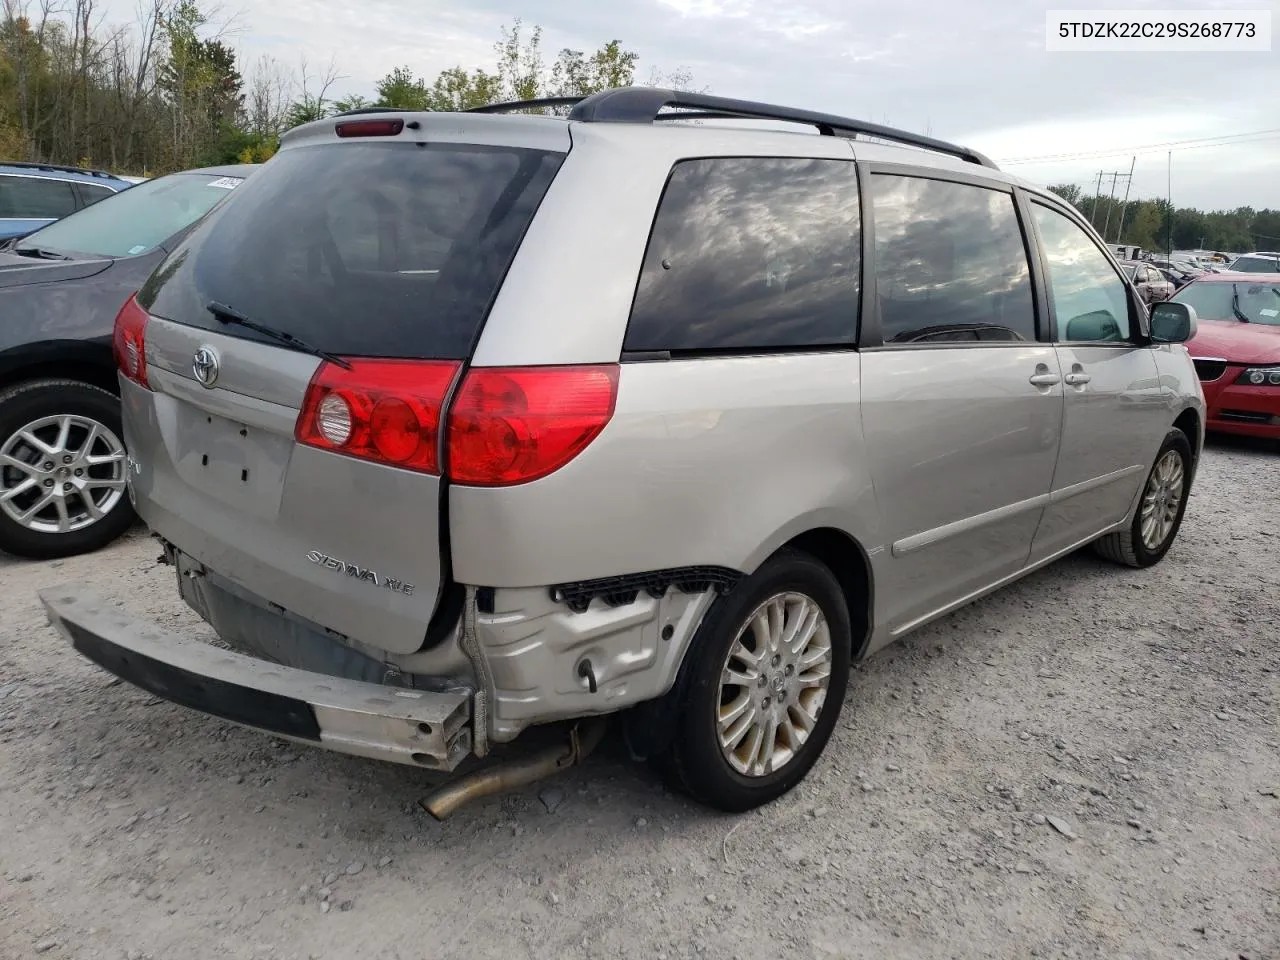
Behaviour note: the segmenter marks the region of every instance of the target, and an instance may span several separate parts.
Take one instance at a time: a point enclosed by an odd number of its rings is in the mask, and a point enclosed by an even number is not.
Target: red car
[[[1210,273],[1185,285],[1171,299],[1188,304],[1195,310],[1199,321],[1197,334],[1186,345],[1194,361],[1206,399],[1208,430],[1280,440],[1280,274]]]

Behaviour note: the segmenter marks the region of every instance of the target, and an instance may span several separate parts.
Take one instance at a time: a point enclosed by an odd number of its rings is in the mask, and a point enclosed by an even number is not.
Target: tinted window
[[[700,351],[799,348],[852,344],[856,338],[860,258],[860,221],[855,164],[850,161],[779,158],[715,158],[684,161],[675,166],[657,213],[640,277],[625,343],[626,350]]]
[[[283,149],[187,238],[144,288],[141,301],[160,317],[230,333],[205,308],[214,300],[324,350],[352,356],[457,359],[466,357],[525,232],[564,155],[512,147],[490,147],[441,142],[424,145],[363,141]],[[263,339],[251,331],[236,327],[234,336]],[[583,229],[607,229],[605,224],[584,224]]]
[[[875,175],[871,182],[875,223],[876,292],[885,343],[952,341],[1036,340],[1034,305],[1025,248],[1012,195],[957,183],[900,176]]]
[[[1217,320],[1246,320],[1251,323],[1280,326],[1280,282],[1255,283],[1247,281],[1239,282],[1203,281],[1188,284],[1171,299],[1191,305],[1200,319]]]
[[[71,213],[76,209],[76,199],[72,185],[64,181],[31,177],[0,175],[0,218],[33,219],[58,218]]]
[[[1135,269],[1132,265],[1122,264],[1121,269],[1124,274],[1128,279],[1133,280],[1135,277]]]
[[[1059,340],[1075,342],[1119,342],[1128,340],[1131,333],[1127,287],[1101,250],[1082,228],[1064,215],[1038,204],[1033,204],[1032,209],[1049,269],[1050,294],[1054,306]]]
[[[142,185],[128,189],[45,227],[27,237],[18,247],[35,247],[68,253],[115,257],[135,256],[153,249],[200,218],[242,182],[243,178],[190,174],[177,174],[150,181]]]
[[[115,191],[105,187],[93,184],[80,184],[79,188],[84,205],[87,206],[114,195]]]

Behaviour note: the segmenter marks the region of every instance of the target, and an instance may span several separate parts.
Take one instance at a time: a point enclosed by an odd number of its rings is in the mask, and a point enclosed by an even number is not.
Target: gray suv
[[[457,774],[535,725],[574,720],[567,744],[452,781],[423,802],[438,817],[470,798],[573,764],[598,741],[605,716],[617,714],[627,745],[703,803],[736,812],[776,799],[804,777],[833,733],[855,659],[1086,544],[1130,567],[1152,566],[1170,549],[1183,515],[1203,437],[1204,399],[1185,346],[1196,319],[1184,304],[1159,304],[1150,315],[1099,238],[1072,208],[963,147],[849,119],[703,95],[631,87],[575,100],[501,105],[466,114],[359,112],[295,128],[272,160],[194,230],[120,313],[116,327],[131,493],[188,603],[212,625],[229,650],[141,622],[75,585],[43,593],[49,616],[87,657],[143,688],[199,711],[334,750]],[[803,125],[794,132],[760,126],[760,119]]]

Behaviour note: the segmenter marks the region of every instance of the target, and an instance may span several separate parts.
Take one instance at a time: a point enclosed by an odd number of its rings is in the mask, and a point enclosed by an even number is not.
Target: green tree
[[[1082,194],[1082,190],[1080,186],[1075,184],[1057,184],[1046,187],[1049,191],[1054,193],[1071,205],[1079,207]]]
[[[499,77],[482,69],[475,69],[469,73],[460,66],[441,71],[427,91],[426,107],[434,111],[461,111],[503,100],[502,83]]]
[[[428,91],[425,82],[414,75],[408,65],[396,68],[377,82],[377,106],[409,110],[428,110]]]
[[[563,49],[551,69],[550,96],[585,96],[608,89],[633,85],[638,54],[622,48],[620,41],[612,40],[589,57],[581,51]]]

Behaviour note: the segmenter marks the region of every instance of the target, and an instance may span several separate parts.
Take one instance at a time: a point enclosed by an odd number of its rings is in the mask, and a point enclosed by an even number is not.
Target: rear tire
[[[821,754],[837,722],[847,688],[852,651],[851,621],[841,587],[827,567],[805,553],[782,551],[715,604],[697,632],[683,668],[689,671],[672,741],[655,764],[672,785],[704,804],[726,812],[742,812],[775,800],[793,789],[807,774]]]
[[[121,536],[136,520],[126,489],[127,461],[123,443],[119,400],[103,389],[78,381],[48,379],[20,384],[0,393],[0,550],[29,559],[56,559],[98,550]],[[51,490],[68,490],[61,506],[45,497]],[[46,505],[24,519],[24,515],[44,501]]]
[[[1166,436],[1145,481],[1137,510],[1128,529],[1106,535],[1094,543],[1095,552],[1107,560],[1134,568],[1147,568],[1162,560],[1174,542],[1181,525],[1189,496],[1193,472],[1193,462],[1190,444],[1181,430],[1173,429]]]

